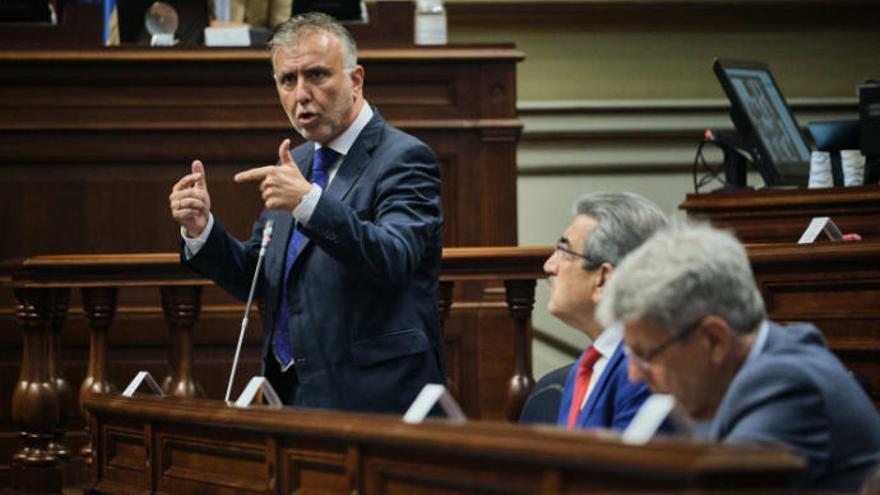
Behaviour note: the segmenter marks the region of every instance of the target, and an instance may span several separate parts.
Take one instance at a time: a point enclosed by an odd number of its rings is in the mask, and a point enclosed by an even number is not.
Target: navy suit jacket
[[[362,411],[399,413],[405,411],[425,383],[446,383],[436,297],[442,250],[442,220],[439,171],[436,157],[427,145],[387,124],[377,112],[350,148],[331,184],[325,189],[307,225],[300,227],[306,237],[287,280],[282,280],[288,239],[294,223],[290,212],[265,209],[255,223],[251,239],[243,243],[230,236],[217,219],[204,247],[186,263],[203,273],[239,299],[246,300],[257,259],[262,229],[267,220],[274,219],[274,235],[266,253],[257,294],[264,300],[262,360],[274,359],[270,344],[279,304],[281,282],[287,284],[289,330],[297,380],[292,405]],[[312,164],[315,143],[307,142],[290,152],[306,178]]]
[[[785,327],[770,322],[769,333],[762,352],[740,369],[727,390],[709,427],[709,434],[712,439],[728,442],[766,443],[786,446],[807,459],[808,466],[794,481],[794,486],[851,491],[857,489],[870,468],[880,460],[880,419],[872,403],[854,378],[825,346],[821,333],[811,324],[793,324]]]
[[[643,403],[651,394],[646,384],[629,382],[627,374],[627,360],[623,352],[623,342],[617,346],[608,363],[589,394],[588,400],[581,410],[575,423],[575,428],[606,428],[620,431],[626,428]],[[577,374],[583,354],[571,368],[564,387],[556,425],[566,427]]]

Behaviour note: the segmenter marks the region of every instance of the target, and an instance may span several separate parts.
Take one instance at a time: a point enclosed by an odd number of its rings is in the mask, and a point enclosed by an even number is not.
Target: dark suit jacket
[[[345,157],[333,181],[323,193],[307,225],[300,227],[307,238],[296,259],[288,281],[290,340],[298,382],[292,403],[301,406],[380,412],[404,412],[425,383],[446,383],[436,299],[439,270],[442,253],[442,220],[439,171],[436,158],[427,145],[387,124],[376,111]],[[264,301],[262,359],[273,359],[270,342],[278,308],[287,244],[293,224],[291,212],[264,210],[255,224],[251,239],[243,243],[228,235],[217,219],[205,246],[188,263],[240,299],[246,300],[257,258],[263,225],[269,218],[275,221],[273,241],[269,244],[257,293]],[[312,162],[314,144],[308,141],[290,153],[307,178]]]
[[[607,428],[620,431],[626,428],[643,403],[651,395],[648,387],[642,383],[633,383],[628,380],[627,371],[627,360],[623,353],[623,343],[620,342],[590,393],[587,402],[581,410],[575,423],[575,428]],[[557,420],[559,426],[566,426],[572,399],[577,372],[584,355],[583,353],[576,363],[571,367],[564,387]]]
[[[794,482],[795,486],[840,490],[856,490],[869,469],[880,459],[880,418],[868,397],[839,361],[825,346],[823,336],[813,325],[801,323],[784,327],[771,322],[768,337],[762,351],[755,360],[741,368],[730,385],[709,428],[709,434],[713,439],[728,442],[766,443],[786,446],[807,459],[807,467]]]

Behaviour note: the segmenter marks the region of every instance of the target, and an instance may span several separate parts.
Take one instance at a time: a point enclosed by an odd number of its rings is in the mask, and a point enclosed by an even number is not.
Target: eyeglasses
[[[635,353],[629,346],[624,345],[623,351],[631,363],[635,364],[641,371],[647,371],[650,366],[650,361],[652,360],[676,343],[685,340],[695,330],[701,326],[703,319],[701,318],[694,324],[682,331],[674,335],[650,351],[640,354]]]
[[[577,257],[589,262],[592,260],[588,255],[579,253],[567,247],[562,241],[558,241],[555,246],[555,250],[558,252],[566,253],[565,254]]]

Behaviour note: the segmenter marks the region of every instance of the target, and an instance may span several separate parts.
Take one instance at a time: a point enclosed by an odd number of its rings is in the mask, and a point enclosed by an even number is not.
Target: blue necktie
[[[289,308],[288,303],[287,282],[293,262],[300,247],[303,243],[304,237],[296,225],[288,244],[284,274],[281,284],[281,296],[273,341],[273,345],[275,356],[283,371],[287,370],[292,363],[292,356],[288,325],[288,314]],[[310,179],[312,183],[319,185],[322,189],[326,189],[329,175],[329,169],[340,154],[325,145],[317,150],[314,156]]]

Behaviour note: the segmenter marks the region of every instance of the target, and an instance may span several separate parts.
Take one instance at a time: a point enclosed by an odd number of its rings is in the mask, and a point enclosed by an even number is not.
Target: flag
[[[108,46],[113,45],[119,45],[120,42],[118,24],[118,12],[116,0],[80,0],[81,3],[99,4],[102,6],[103,28],[103,44]]]

